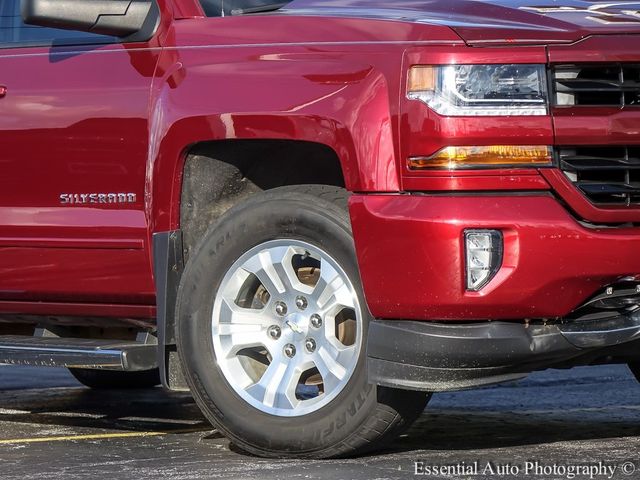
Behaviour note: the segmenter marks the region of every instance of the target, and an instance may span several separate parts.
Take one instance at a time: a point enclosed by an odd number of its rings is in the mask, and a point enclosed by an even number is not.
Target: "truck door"
[[[154,294],[148,248],[147,222],[144,209],[146,168],[149,142],[148,105],[150,88],[159,50],[150,43],[125,44],[112,37],[25,25],[20,16],[20,0],[1,0],[0,5],[0,312],[27,313],[72,311],[67,306],[79,303],[129,305],[132,313],[151,314]],[[109,308],[101,310],[108,316]]]

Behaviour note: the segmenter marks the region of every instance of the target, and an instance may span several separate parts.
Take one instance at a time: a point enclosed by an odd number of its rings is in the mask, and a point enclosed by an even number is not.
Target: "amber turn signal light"
[[[552,148],[548,146],[523,146],[497,145],[492,146],[466,146],[458,147],[452,146],[443,148],[434,155],[427,157],[412,157],[408,159],[409,168],[413,170],[434,169],[456,170],[461,169],[542,167],[552,166],[553,158]]]
[[[407,93],[412,94],[417,92],[434,91],[436,86],[436,71],[434,67],[428,66],[417,66],[410,69],[408,75]]]

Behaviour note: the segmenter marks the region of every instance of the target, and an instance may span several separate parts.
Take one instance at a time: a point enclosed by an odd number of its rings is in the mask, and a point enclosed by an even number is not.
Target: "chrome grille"
[[[553,98],[555,106],[609,106],[623,108],[640,108],[640,64],[590,64],[588,65],[556,65],[552,67]]]
[[[640,205],[640,146],[629,147],[625,146],[581,146],[579,147],[562,147],[557,150],[559,165],[565,174],[594,204],[632,206]]]

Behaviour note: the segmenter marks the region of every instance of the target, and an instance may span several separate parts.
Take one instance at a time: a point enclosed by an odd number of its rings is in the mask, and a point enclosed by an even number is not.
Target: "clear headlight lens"
[[[410,69],[408,80],[408,97],[425,103],[437,113],[447,116],[495,116],[518,115],[546,115],[548,111],[548,97],[546,83],[546,71],[544,65],[512,65],[458,65],[436,66],[415,66]]]

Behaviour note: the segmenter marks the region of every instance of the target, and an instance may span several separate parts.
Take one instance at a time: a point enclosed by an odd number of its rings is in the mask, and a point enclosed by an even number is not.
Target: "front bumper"
[[[374,317],[384,319],[431,320],[532,319],[565,317],[604,287],[627,277],[640,278],[640,228],[591,228],[581,225],[551,193],[539,193],[500,195],[496,194],[402,195],[352,195],[350,202],[350,210],[362,280],[369,308]],[[503,264],[495,278],[479,292],[466,292],[464,284],[464,229],[501,229],[505,241]]]
[[[369,382],[383,386],[435,392],[463,389],[522,378],[532,371],[557,366],[571,366],[612,359],[637,360],[640,356],[640,309],[633,313],[612,317],[602,320],[583,320],[551,325],[529,325],[506,322],[490,322],[459,324],[410,321],[375,321],[370,324],[367,347]]]

